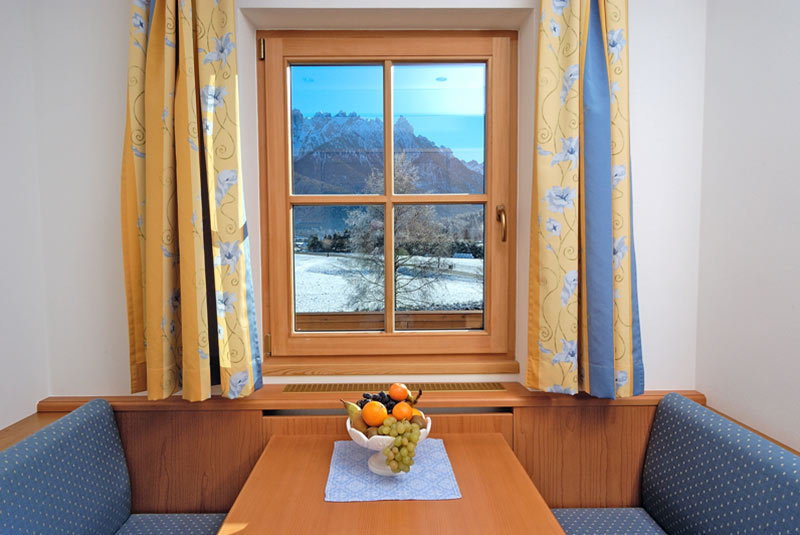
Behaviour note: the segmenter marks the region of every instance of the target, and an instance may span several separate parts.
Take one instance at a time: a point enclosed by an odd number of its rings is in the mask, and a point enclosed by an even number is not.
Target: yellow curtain
[[[542,0],[539,36],[536,123],[535,182],[533,187],[529,303],[527,385],[533,388],[572,395],[581,390],[601,398],[627,397],[643,392],[644,380],[639,329],[637,288],[633,236],[628,108],[628,24],[626,0]]]
[[[246,220],[240,169],[235,14],[233,0],[132,0],[130,20],[127,114],[121,184],[121,213],[130,346],[131,390],[135,392],[146,390],[150,399],[163,399],[182,389],[183,398],[197,402],[209,397],[212,382],[220,381],[222,394],[230,398],[244,397],[261,387],[261,363],[256,324]]]

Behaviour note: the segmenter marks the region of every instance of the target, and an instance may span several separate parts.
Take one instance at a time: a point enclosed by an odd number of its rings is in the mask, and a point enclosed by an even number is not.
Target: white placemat
[[[428,438],[417,445],[414,463],[409,472],[390,477],[376,475],[369,471],[367,463],[368,459],[375,451],[361,447],[350,441],[335,441],[330,470],[325,491],[325,501],[340,502],[393,500],[445,500],[461,498],[460,491],[442,440]]]

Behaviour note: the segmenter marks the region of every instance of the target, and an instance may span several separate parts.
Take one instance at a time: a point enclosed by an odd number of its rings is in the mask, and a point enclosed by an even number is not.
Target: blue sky
[[[398,64],[393,67],[395,119],[402,115],[413,125],[416,134],[424,136],[437,144],[451,148],[456,156],[464,160],[484,161],[485,77],[485,64]],[[355,112],[363,117],[381,118],[383,107],[382,89],[384,69],[379,65],[328,66],[295,66],[291,67],[292,87],[292,108],[299,109],[306,117],[322,111],[335,114],[340,111]]]

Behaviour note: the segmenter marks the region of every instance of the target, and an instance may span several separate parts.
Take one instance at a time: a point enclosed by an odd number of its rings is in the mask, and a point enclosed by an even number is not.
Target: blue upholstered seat
[[[664,397],[658,406],[649,439],[642,477],[642,508],[606,509],[553,509],[554,514],[568,535],[666,534],[673,535],[706,534],[726,535],[747,534],[778,535],[800,535],[800,458],[709,409],[674,392]]]
[[[105,400],[95,399],[6,450],[0,453],[0,535],[113,535],[117,533],[131,535],[211,535],[216,533],[225,518],[225,514],[130,514],[131,498],[129,473],[112,409]]]
[[[642,504],[649,514],[671,535],[690,534],[800,534],[800,458],[708,409],[675,393],[666,395],[658,406],[650,436],[642,478]]]
[[[0,534],[46,535],[87,534],[114,534],[129,517],[131,499],[129,478],[125,458],[111,407],[103,399],[91,401],[10,448],[0,453]]]
[[[566,508],[552,510],[567,535],[664,535],[665,533],[643,508]]]
[[[161,534],[180,535],[212,535],[216,534],[225,518],[225,514],[133,514],[129,518],[116,535],[157,535]]]

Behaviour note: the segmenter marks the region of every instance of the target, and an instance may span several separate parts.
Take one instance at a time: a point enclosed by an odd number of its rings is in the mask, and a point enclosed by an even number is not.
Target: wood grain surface
[[[62,417],[67,412],[51,412],[47,413],[35,413],[1,430],[0,431],[0,451],[4,450],[34,433],[40,429]]]
[[[138,395],[104,397],[112,406],[116,412],[139,411],[217,411],[301,409],[341,409],[340,398],[347,397],[340,392],[306,393],[283,392],[284,384],[265,384],[262,389],[244,399],[230,400],[217,395],[201,403],[191,403],[176,395],[165,400],[153,401]],[[635,397],[613,400],[593,398],[583,394],[572,396],[530,391],[518,382],[502,382],[505,390],[482,392],[467,391],[425,392],[419,406],[423,411],[430,407],[555,407],[630,406],[655,406],[668,391],[654,390]],[[98,396],[55,396],[46,398],[38,403],[38,412],[68,412]],[[693,390],[678,390],[677,392],[701,404],[705,404],[705,395]],[[361,396],[359,391],[354,397]]]
[[[645,453],[656,406],[627,406],[607,405],[582,407],[529,407],[516,409],[514,415],[514,451],[550,507],[640,507],[640,482]]]
[[[431,431],[431,437],[438,438],[446,434],[469,433],[500,433],[506,440],[509,446],[513,446],[513,416],[511,412],[503,413],[438,414],[429,414],[432,420]],[[264,433],[267,440],[271,437],[276,436],[323,435],[334,436],[341,440],[350,439],[345,429],[346,416],[342,415],[302,415],[300,416],[265,416],[263,420],[264,424]]]
[[[264,441],[261,426],[261,413],[257,411],[219,412],[117,412],[116,417],[130,475],[133,513],[172,513],[227,512],[263,449]]]
[[[433,501],[389,501],[334,503],[324,501],[324,494],[335,437],[315,436],[302,437],[278,436],[272,438],[238,497],[220,530],[220,535],[277,533],[306,534],[383,533],[478,534],[564,534],[560,526],[500,434],[477,434],[473,435],[444,435],[444,442],[462,495],[462,499]]]

